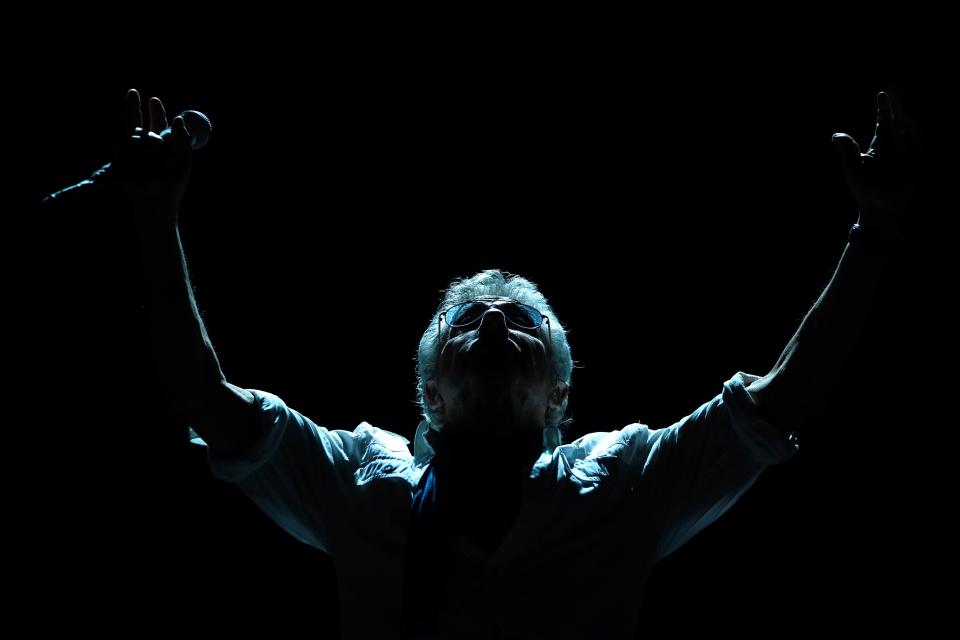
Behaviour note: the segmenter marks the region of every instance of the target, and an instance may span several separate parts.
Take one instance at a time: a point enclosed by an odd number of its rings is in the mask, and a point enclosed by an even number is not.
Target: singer
[[[160,99],[149,99],[145,123],[137,91],[127,94],[125,140],[109,174],[134,211],[147,287],[149,327],[160,384],[173,411],[207,452],[213,476],[236,485],[288,534],[332,556],[337,566],[343,638],[633,638],[642,590],[652,567],[724,514],[769,466],[789,460],[798,450],[798,432],[823,408],[855,346],[888,263],[895,258],[901,225],[918,183],[918,155],[911,126],[883,91],[878,95],[874,138],[865,152],[846,134],[835,134],[848,183],[861,211],[832,278],[766,374],[732,373],[713,397],[671,426],[657,429],[637,423],[563,442],[574,365],[565,328],[535,283],[494,268],[452,282],[426,322],[417,353],[418,399],[423,415],[413,441],[363,422],[352,431],[325,429],[269,392],[234,385],[222,370],[195,303],[178,230],[178,210],[191,174],[191,131],[180,115],[169,124]],[[559,585],[576,592],[576,606],[558,610],[554,601]],[[615,301],[594,301],[596,313],[617,317]],[[377,599],[379,592],[403,593],[402,600]],[[379,311],[387,323],[396,309]],[[367,613],[375,598],[376,616]]]

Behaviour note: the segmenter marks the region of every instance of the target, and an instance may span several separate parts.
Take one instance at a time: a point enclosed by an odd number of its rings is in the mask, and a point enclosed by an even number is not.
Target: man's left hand
[[[867,151],[863,154],[854,138],[844,133],[835,133],[832,140],[837,144],[843,158],[844,169],[850,191],[858,203],[860,210],[859,225],[867,229],[874,230],[891,239],[898,237],[903,221],[905,212],[918,184],[920,159],[919,130],[913,122],[899,113],[895,113],[890,95],[881,91],[877,97],[877,122],[874,136]]]

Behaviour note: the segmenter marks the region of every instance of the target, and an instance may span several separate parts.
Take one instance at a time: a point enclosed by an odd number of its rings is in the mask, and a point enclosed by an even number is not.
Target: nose
[[[483,338],[505,338],[508,334],[508,330],[506,324],[506,319],[502,311],[495,308],[489,308],[482,316],[480,325],[478,329],[478,335]]]

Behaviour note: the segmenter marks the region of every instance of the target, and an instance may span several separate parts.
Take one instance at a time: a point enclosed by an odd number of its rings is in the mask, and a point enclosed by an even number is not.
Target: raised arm
[[[149,330],[159,381],[158,401],[165,402],[178,418],[192,426],[214,450],[227,454],[244,450],[257,438],[260,425],[252,394],[227,382],[201,319],[191,287],[178,227],[178,209],[190,176],[191,156],[189,133],[181,117],[175,118],[169,130],[163,105],[158,98],[151,98],[148,104],[149,125],[144,126],[139,93],[131,89],[127,95],[124,139],[112,168],[115,184],[129,199],[137,224],[145,286]]]
[[[834,134],[834,141],[840,150],[849,187],[860,208],[858,224],[865,232],[865,242],[848,243],[832,279],[808,313],[771,371],[747,389],[768,417],[785,429],[797,428],[823,408],[845,364],[856,346],[880,285],[883,273],[896,244],[905,211],[918,183],[919,167],[918,131],[912,122],[895,113],[889,96],[881,91],[877,99],[877,123],[874,137],[866,153],[861,153],[856,141],[847,134]]]

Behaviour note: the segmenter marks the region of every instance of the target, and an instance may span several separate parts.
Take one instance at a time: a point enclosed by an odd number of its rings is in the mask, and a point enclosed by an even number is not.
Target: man
[[[324,429],[270,393],[237,387],[225,378],[193,300],[177,227],[177,212],[190,172],[189,132],[180,117],[169,128],[161,101],[151,98],[145,127],[138,93],[127,95],[127,138],[109,176],[134,207],[149,290],[149,317],[160,381],[176,414],[194,429],[197,443],[205,443],[214,475],[236,484],[282,528],[298,539],[330,554],[337,568],[344,638],[400,634],[415,638],[534,637],[632,638],[641,591],[652,566],[723,514],[769,465],[788,460],[796,451],[794,432],[822,407],[861,329],[917,179],[910,135],[883,92],[878,96],[877,129],[869,150],[863,155],[850,136],[836,135],[852,191],[862,214],[834,276],[770,371],[762,377],[739,372],[724,384],[721,393],[669,428],[653,430],[640,423],[562,443],[561,428],[570,392],[572,360],[564,328],[533,282],[492,269],[452,284],[423,334],[418,355],[419,391],[424,419],[417,428],[411,453],[407,439],[364,423],[352,431]],[[578,606],[559,611],[554,604],[561,589],[571,592]],[[401,601],[377,597],[379,593],[403,593]]]

